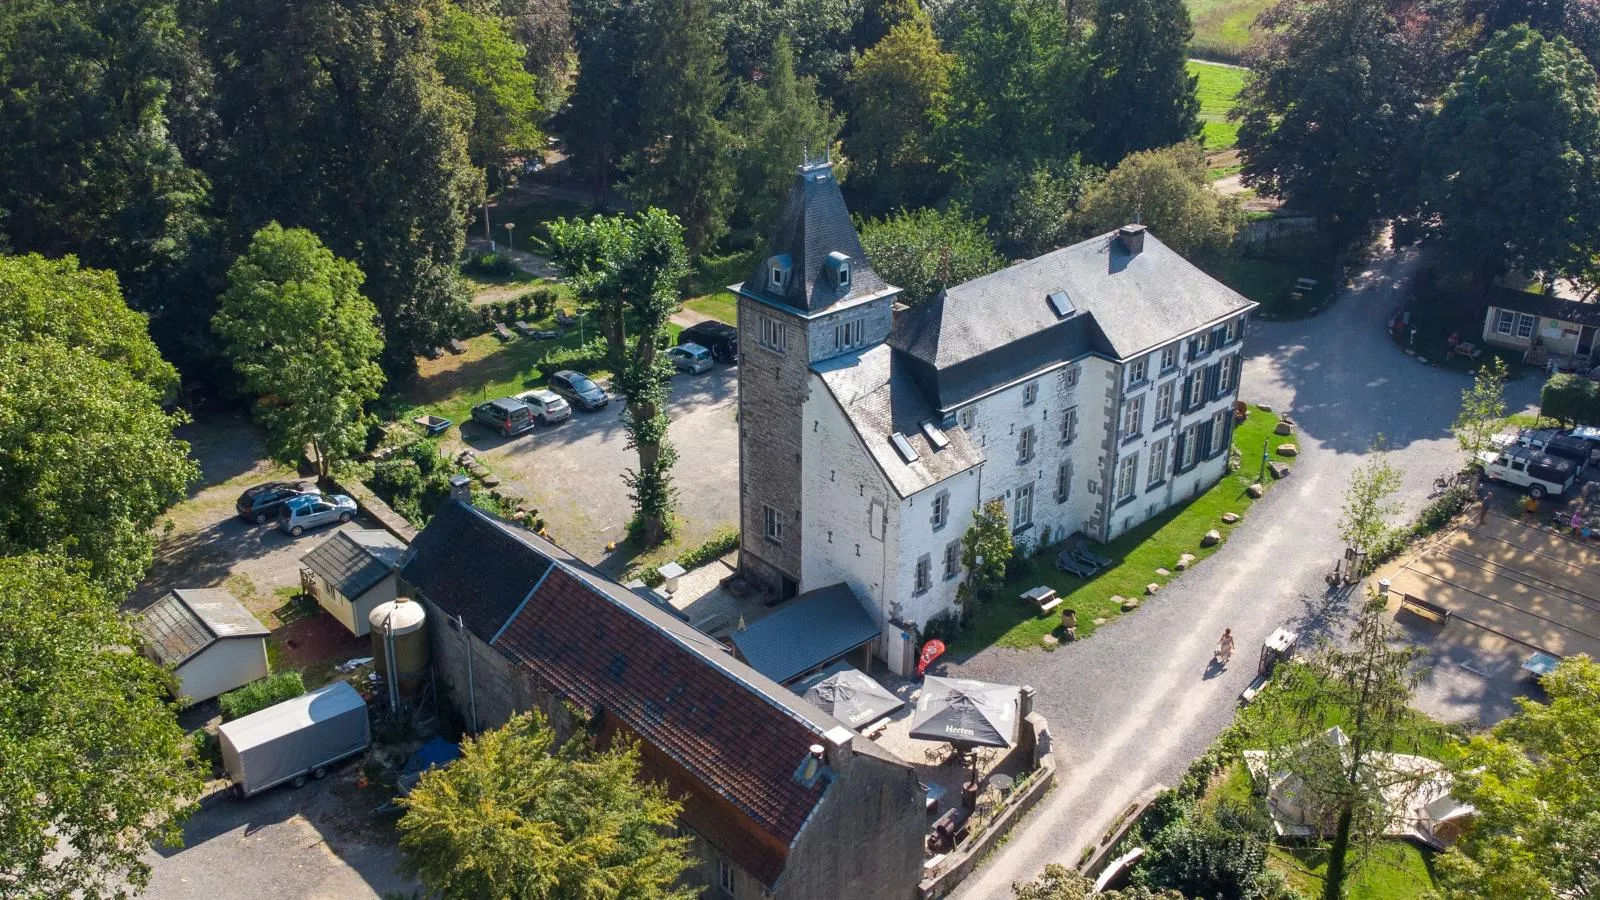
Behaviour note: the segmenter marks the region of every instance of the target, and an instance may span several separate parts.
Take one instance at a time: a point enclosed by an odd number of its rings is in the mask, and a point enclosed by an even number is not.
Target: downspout
[[[459,613],[456,620],[457,627],[463,634],[466,650],[469,697],[469,712],[471,720],[472,732],[475,734],[479,733],[479,727],[475,701],[475,686],[473,656],[473,652],[470,642],[470,636],[464,627],[464,620]]]

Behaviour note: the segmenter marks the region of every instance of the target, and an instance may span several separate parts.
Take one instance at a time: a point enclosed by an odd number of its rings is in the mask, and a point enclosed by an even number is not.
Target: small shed
[[[216,589],[173,589],[150,605],[135,621],[135,629],[142,635],[147,651],[159,663],[175,671],[178,684],[176,693],[189,706],[267,676],[268,668],[265,642],[270,632],[230,593]]]
[[[356,636],[367,636],[371,629],[368,617],[373,609],[396,598],[396,570],[407,545],[385,530],[340,530],[302,557],[302,583],[306,592]]]
[[[1567,368],[1585,368],[1600,360],[1600,303],[1579,301],[1555,296],[1532,293],[1496,285],[1490,292],[1482,336],[1484,343],[1532,354],[1541,351],[1545,357]]]

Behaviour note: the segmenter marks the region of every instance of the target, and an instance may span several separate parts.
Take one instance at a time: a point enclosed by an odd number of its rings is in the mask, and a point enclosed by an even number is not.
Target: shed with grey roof
[[[177,694],[187,706],[201,702],[268,675],[265,641],[270,633],[241,602],[223,589],[173,589],[150,605],[133,621],[136,632],[142,637],[145,651],[160,664],[173,670],[177,679]]]
[[[784,683],[834,662],[863,647],[879,636],[880,629],[867,613],[862,601],[848,584],[839,583],[800,594],[778,611],[730,635],[739,656],[753,668],[774,681]],[[854,661],[865,667],[870,661],[870,657]]]
[[[386,531],[381,530],[349,529],[336,532],[326,541],[302,557],[303,583],[319,604],[357,637],[370,634],[369,613],[378,606],[396,598],[396,572],[407,545]]]

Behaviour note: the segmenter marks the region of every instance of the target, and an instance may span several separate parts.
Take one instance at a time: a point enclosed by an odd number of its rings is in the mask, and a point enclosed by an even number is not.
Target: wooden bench
[[[1447,622],[1451,614],[1450,610],[1443,606],[1412,595],[1401,593],[1400,598],[1400,608],[1411,612],[1416,615],[1442,623]]]
[[[1039,586],[1022,593],[1020,597],[1038,606],[1040,615],[1045,615],[1060,606],[1063,600],[1053,589],[1045,586]]]

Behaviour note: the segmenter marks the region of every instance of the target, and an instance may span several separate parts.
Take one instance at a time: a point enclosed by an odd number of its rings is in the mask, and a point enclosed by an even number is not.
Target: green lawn
[[[1112,620],[1123,613],[1111,597],[1143,598],[1147,583],[1166,583],[1177,575],[1159,576],[1156,568],[1171,569],[1185,551],[1203,560],[1218,548],[1200,548],[1200,540],[1206,531],[1217,528],[1225,538],[1233,527],[1220,522],[1223,512],[1243,514],[1253,502],[1244,492],[1260,471],[1262,446],[1296,442],[1294,438],[1272,435],[1278,416],[1254,409],[1234,433],[1234,445],[1245,460],[1239,472],[1230,473],[1209,490],[1187,504],[1165,512],[1097,551],[1118,561],[1115,566],[1086,581],[1055,569],[1053,562],[1059,544],[1032,558],[1024,572],[1001,588],[999,595],[980,608],[965,631],[953,642],[952,651],[965,656],[992,645],[1025,648],[1039,647],[1041,639],[1059,626],[1059,615],[1038,616],[1037,608],[1017,595],[1041,583],[1055,589],[1064,599],[1063,607],[1077,611],[1079,639],[1091,636],[1097,628],[1095,618]]]
[[[1218,151],[1232,148],[1237,142],[1238,125],[1227,118],[1243,88],[1246,70],[1236,67],[1189,59],[1188,68],[1189,74],[1198,76],[1197,92],[1200,103],[1200,117],[1203,123],[1203,140],[1206,151]]]
[[[419,360],[419,375],[409,380],[395,395],[393,412],[397,418],[407,420],[421,412],[447,417],[459,426],[470,418],[470,410],[476,404],[545,385],[548,374],[541,365],[543,358],[556,349],[576,347],[580,344],[578,328],[571,328],[559,340],[537,341],[519,337],[503,344],[492,334],[467,339],[468,351],[460,356],[448,355],[438,360]],[[554,327],[553,317],[532,323],[535,327],[545,329]],[[583,336],[588,340],[597,336],[593,328],[588,328]]]
[[[1331,296],[1335,286],[1335,275],[1330,262],[1295,262],[1247,257],[1238,257],[1201,265],[1210,274],[1240,293],[1262,305],[1256,315],[1265,319],[1300,319],[1318,310]],[[1298,300],[1291,298],[1295,282],[1302,277],[1314,278],[1318,286]]]
[[[544,252],[549,235],[546,223],[557,218],[580,216],[585,217],[602,211],[592,206],[572,201],[541,198],[518,203],[508,203],[490,210],[491,228],[494,240],[504,247],[507,235],[504,225],[508,220],[514,224],[512,242],[514,249],[537,253]],[[485,234],[481,206],[468,225],[469,237],[481,237]]]
[[[730,325],[736,325],[737,309],[737,299],[733,293],[726,291],[721,291],[692,299],[684,303],[685,308],[690,309]]]
[[[1191,54],[1200,57],[1233,61],[1239,60],[1249,40],[1251,26],[1256,17],[1270,5],[1271,0],[1188,0],[1187,4],[1193,21],[1194,35],[1190,45]]]
[[[1410,842],[1395,840],[1382,843],[1346,884],[1348,900],[1411,900],[1425,896],[1434,886],[1429,854]],[[1272,846],[1267,865],[1284,873],[1292,886],[1308,897],[1321,896],[1327,856],[1321,850]]]

